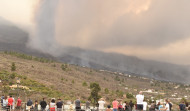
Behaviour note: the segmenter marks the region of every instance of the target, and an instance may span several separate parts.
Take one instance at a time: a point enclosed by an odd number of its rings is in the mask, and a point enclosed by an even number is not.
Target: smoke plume
[[[118,1],[114,0],[92,0],[94,1],[86,0],[41,0],[37,9],[37,13],[35,13],[35,20],[36,26],[32,44],[37,48],[50,53],[60,52],[62,46],[67,46],[78,47],[88,49],[92,49],[111,52],[116,52],[136,56],[147,59],[161,60],[173,63],[188,64],[189,56],[190,49],[185,47],[189,47],[190,41],[189,42],[190,34],[189,30],[190,22],[189,23],[190,15],[190,8],[188,5],[190,1],[166,0],[168,1],[162,0],[157,1],[149,0],[122,0]],[[187,41],[186,45],[178,45],[183,41]],[[171,47],[181,47],[179,48],[174,48],[173,52],[171,52]],[[156,53],[159,52],[159,55]]]
[[[31,43],[32,47],[33,47],[45,52],[52,53],[54,52],[56,45],[57,44],[55,39],[56,31],[55,21],[59,0],[40,0],[39,3],[39,5],[36,12],[34,20],[35,20],[35,26],[34,31],[32,35],[32,41]]]

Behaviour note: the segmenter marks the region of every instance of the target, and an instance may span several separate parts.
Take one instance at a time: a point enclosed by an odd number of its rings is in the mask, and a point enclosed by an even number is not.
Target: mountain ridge
[[[73,47],[61,47],[57,49],[60,54],[61,55],[55,56],[51,54],[42,52],[38,50],[33,49],[27,46],[27,45],[29,41],[29,34],[26,32],[13,25],[1,25],[0,23],[0,50],[3,51],[15,51],[40,57],[52,58],[61,62],[66,62],[70,64],[75,64],[101,70],[108,70],[112,71],[119,72],[141,76],[152,78],[159,80],[169,81],[183,83],[190,83],[188,80],[190,77],[189,78],[190,71],[188,67],[181,65],[174,64],[162,62],[159,62],[151,60],[143,60],[138,58],[134,56],[129,56],[121,54],[113,53],[107,53],[99,51],[89,50]]]

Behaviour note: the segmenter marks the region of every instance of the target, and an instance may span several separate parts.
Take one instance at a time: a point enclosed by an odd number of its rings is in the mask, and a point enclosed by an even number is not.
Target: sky
[[[34,30],[31,35],[35,36],[33,41],[38,43],[40,48],[42,43],[44,46],[49,46],[49,44],[60,44],[66,46],[72,46],[81,48],[98,50],[106,52],[115,52],[138,57],[144,59],[161,61],[178,64],[190,64],[190,14],[189,0],[185,0],[181,1],[177,0],[92,0],[94,1],[86,0],[41,0],[40,2],[37,0],[0,0],[0,16],[14,23],[19,26],[24,27],[33,28]],[[48,27],[49,32],[44,33]],[[57,41],[52,43],[51,41]]]

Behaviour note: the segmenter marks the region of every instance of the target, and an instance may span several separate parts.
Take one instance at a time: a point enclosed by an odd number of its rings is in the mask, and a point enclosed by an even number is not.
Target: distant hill
[[[159,80],[170,81],[182,83],[190,83],[189,81],[190,77],[189,78],[190,71],[189,67],[186,66],[167,63],[154,61],[146,60],[142,60],[136,57],[132,56],[128,56],[120,54],[112,53],[106,53],[98,51],[91,50],[87,50],[74,47],[61,47],[60,49],[56,49],[61,53],[59,56],[54,56],[50,54],[44,53],[40,51],[32,49],[26,46],[27,43],[29,39],[28,34],[28,33],[20,29],[12,24],[7,22],[0,19],[0,51],[15,51],[40,57],[52,58],[53,59],[61,62],[65,62],[70,64],[74,64],[91,68],[96,69],[109,70],[115,72],[120,72],[130,74],[152,78]]]

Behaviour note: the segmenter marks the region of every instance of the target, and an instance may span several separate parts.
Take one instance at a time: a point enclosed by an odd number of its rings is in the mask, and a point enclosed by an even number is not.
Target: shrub
[[[104,88],[106,89],[104,90],[107,95],[109,93],[109,89],[108,88]]]
[[[66,71],[68,67],[67,64],[62,64],[61,67],[63,71]]]
[[[133,99],[134,97],[132,94],[128,93],[126,95],[128,99]]]
[[[72,84],[76,83],[74,82],[76,81],[72,80]]]
[[[11,67],[11,71],[15,71],[16,70],[16,66],[14,62],[13,62]]]
[[[115,78],[116,81],[120,81],[120,79],[117,75]]]
[[[82,86],[86,87],[87,85],[88,84],[84,81],[82,84]]]

